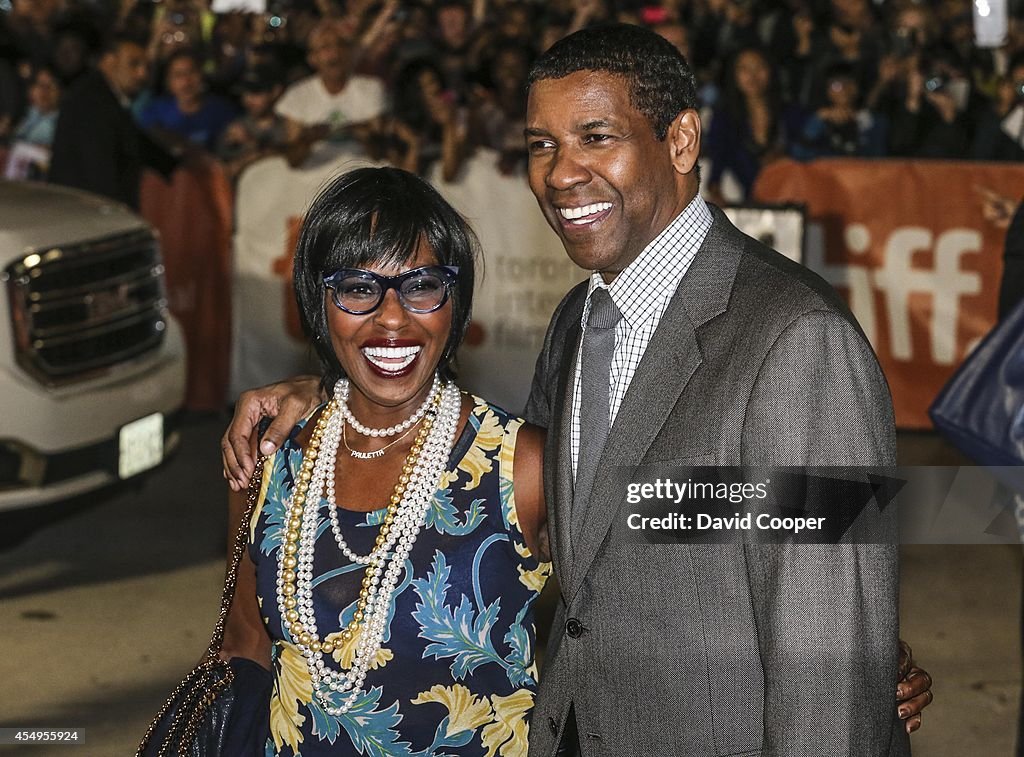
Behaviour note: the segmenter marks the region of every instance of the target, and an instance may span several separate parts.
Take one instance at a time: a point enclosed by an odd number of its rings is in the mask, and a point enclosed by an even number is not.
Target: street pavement
[[[79,746],[0,746],[0,754],[114,757],[133,754],[146,726],[173,687],[196,662],[207,645],[219,607],[226,539],[226,487],[220,473],[218,440],[227,416],[189,418],[179,452],[151,476],[67,504],[0,517],[0,531],[8,541],[36,526],[40,528],[0,553],[0,624],[9,639],[0,686],[0,727],[40,726],[85,728],[85,740]]]
[[[161,468],[142,480],[58,506],[0,516],[0,625],[9,639],[0,666],[0,727],[40,726],[85,728],[85,740],[77,746],[0,746],[0,755],[107,757],[131,756],[149,721],[175,684],[201,656],[216,618],[224,566],[226,488],[220,474],[218,440],[227,416],[188,417],[181,450]],[[916,546],[903,548],[902,633],[935,679],[935,702],[926,712],[923,729],[913,736],[915,756],[1012,755],[1021,672],[1019,635],[1021,554],[1019,547]],[[956,459],[932,435],[902,434],[901,463],[956,463]]]

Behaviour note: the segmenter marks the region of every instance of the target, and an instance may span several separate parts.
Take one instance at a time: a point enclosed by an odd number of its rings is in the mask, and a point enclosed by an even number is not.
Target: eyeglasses
[[[369,314],[379,307],[389,289],[395,289],[401,304],[408,311],[420,314],[430,313],[442,307],[449,298],[451,286],[457,281],[459,267],[432,265],[413,269],[397,276],[383,276],[366,270],[345,268],[324,277],[324,285],[331,290],[334,303],[342,311],[355,315]]]

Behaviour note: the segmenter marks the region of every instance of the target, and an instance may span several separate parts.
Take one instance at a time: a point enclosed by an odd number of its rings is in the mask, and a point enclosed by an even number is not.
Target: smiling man
[[[622,25],[584,30],[553,45],[531,71],[526,130],[531,190],[572,260],[594,274],[567,295],[552,318],[525,417],[549,431],[545,464],[551,547],[561,591],[530,735],[530,754],[637,755],[895,755],[910,751],[894,705],[898,642],[897,547],[884,545],[741,546],[615,546],[608,537],[622,497],[613,474],[618,465],[889,465],[895,462],[895,434],[889,391],[870,347],[836,292],[810,272],[742,234],[698,196],[701,131],[692,72],[674,47],[650,31]]]

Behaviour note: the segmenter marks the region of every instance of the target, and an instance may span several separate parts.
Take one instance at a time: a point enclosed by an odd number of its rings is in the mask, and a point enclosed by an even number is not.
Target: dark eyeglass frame
[[[382,303],[389,289],[394,289],[403,308],[411,313],[422,314],[431,313],[443,307],[450,297],[452,286],[457,282],[459,267],[447,265],[429,265],[419,267],[395,276],[384,276],[364,269],[346,268],[340,269],[323,277],[324,286],[332,290],[331,298],[335,306],[344,312],[354,315],[367,315],[378,309]],[[405,298],[401,289],[402,283],[425,273],[431,273],[437,275],[444,285],[444,293],[440,301],[436,306],[425,309],[414,307]],[[380,294],[377,301],[373,306],[363,310],[353,310],[342,305],[339,299],[337,287],[341,280],[350,277],[355,277],[374,282],[380,287]]]

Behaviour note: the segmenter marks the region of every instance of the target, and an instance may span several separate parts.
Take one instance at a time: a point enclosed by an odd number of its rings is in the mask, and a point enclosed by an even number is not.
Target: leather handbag
[[[1024,302],[1021,302],[991,331],[968,357],[940,393],[930,408],[929,413],[936,428],[959,450],[980,464],[1001,467],[1024,466]],[[1017,470],[999,470],[996,475],[1019,490],[1024,489],[1024,467]]]
[[[220,614],[204,659],[176,687],[151,724],[136,753],[136,757],[243,757],[247,755],[264,755],[266,740],[269,734],[269,702],[273,678],[270,672],[254,661],[236,657],[227,662],[220,659],[226,621],[235,592],[238,569],[246,547],[249,523],[259,496],[264,460],[260,457],[249,486],[247,506],[237,532],[223,591]]]

